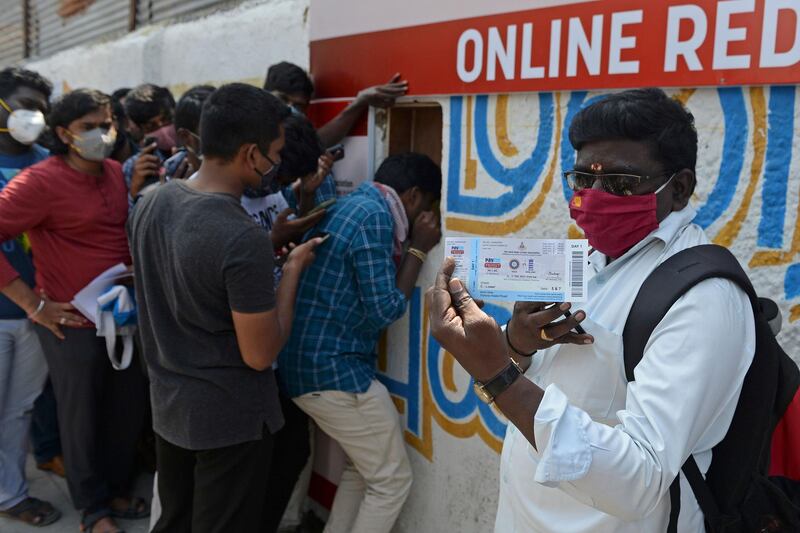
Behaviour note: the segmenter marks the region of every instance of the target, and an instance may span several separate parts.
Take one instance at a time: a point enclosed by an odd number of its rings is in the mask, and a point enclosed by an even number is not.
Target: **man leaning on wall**
[[[303,276],[298,289],[296,327],[279,359],[280,370],[288,392],[298,406],[314,420],[317,426],[340,444],[348,458],[325,531],[329,533],[388,533],[393,526],[410,491],[412,474],[399,417],[386,387],[376,379],[377,341],[382,331],[403,315],[428,251],[440,241],[439,220],[431,210],[440,196],[441,170],[430,158],[421,154],[408,153],[388,157],[379,167],[374,182],[367,182],[332,206],[315,230],[329,237],[318,249],[317,260]]]

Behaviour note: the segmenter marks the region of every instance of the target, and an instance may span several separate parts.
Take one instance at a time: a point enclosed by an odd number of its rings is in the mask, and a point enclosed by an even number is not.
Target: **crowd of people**
[[[298,478],[310,456],[310,419],[342,445],[350,459],[328,525],[329,531],[390,531],[410,490],[411,472],[398,415],[386,389],[376,380],[375,346],[382,330],[402,315],[428,251],[440,241],[439,221],[433,211],[441,190],[441,170],[427,155],[407,153],[387,157],[374,176],[349,195],[337,198],[332,172],[339,144],[371,105],[389,107],[408,87],[397,75],[386,84],[362,90],[336,118],[316,129],[305,115],[314,90],[308,73],[286,61],[270,67],[263,88],[242,84],[191,87],[176,102],[169,89],[148,83],[108,95],[93,89],[75,89],[52,100],[52,84],[36,72],[14,67],[0,71],[0,166],[0,241],[4,241],[0,266],[0,516],[43,527],[59,520],[62,511],[29,493],[24,469],[31,443],[38,467],[65,476],[73,504],[81,513],[80,531],[95,533],[119,532],[118,519],[144,519],[151,515],[151,502],[130,491],[138,471],[156,468],[153,532],[276,532]],[[133,359],[127,366],[114,363],[93,322],[70,303],[94,278],[121,263],[132,273],[127,289],[136,296],[138,331]]]
[[[270,67],[263,88],[238,83],[192,87],[176,102],[168,89],[151,84],[106,93],[77,88],[51,102],[52,84],[35,72],[14,68],[0,71],[0,243],[0,516],[43,527],[60,519],[60,510],[28,493],[24,464],[30,447],[39,467],[64,475],[85,533],[119,533],[118,519],[153,519],[154,533],[276,532],[310,451],[310,426],[320,429],[341,445],[347,458],[325,531],[331,533],[389,533],[412,488],[412,472],[397,411],[387,389],[376,377],[376,346],[381,332],[403,315],[428,253],[440,240],[441,169],[420,153],[391,154],[353,193],[338,197],[332,173],[340,143],[369,106],[389,106],[408,89],[400,77],[364,90],[333,120],[317,128],[304,116],[314,91],[312,81],[300,67],[281,62]],[[592,248],[586,269],[589,300],[571,315],[570,303],[518,302],[503,329],[479,308],[446,260],[426,298],[432,333],[474,379],[477,397],[496,406],[510,420],[501,458],[497,532],[528,531],[621,532],[698,532],[735,518],[737,531],[798,531],[800,515],[781,486],[766,479],[772,428],[797,390],[798,368],[778,346],[762,305],[734,257],[708,241],[689,203],[696,187],[697,134],[691,112],[657,88],[621,92],[596,101],[573,116],[568,135],[578,155],[563,179],[573,193],[568,209]],[[92,322],[69,302],[98,275],[121,263],[137,305],[138,343],[129,364],[120,364]],[[157,471],[152,502],[130,491],[136,471],[150,467]]]

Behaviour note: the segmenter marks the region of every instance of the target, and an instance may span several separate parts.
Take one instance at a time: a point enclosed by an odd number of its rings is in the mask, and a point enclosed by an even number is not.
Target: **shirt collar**
[[[629,250],[622,256],[613,262],[615,264],[622,263],[631,258],[648,245],[657,240],[661,241],[665,244],[669,244],[681,231],[685,227],[692,223],[696,215],[696,211],[692,206],[687,206],[683,210],[670,213],[659,225],[659,227]],[[607,256],[596,250],[590,257],[590,263],[594,270],[598,272],[607,266],[608,262]]]

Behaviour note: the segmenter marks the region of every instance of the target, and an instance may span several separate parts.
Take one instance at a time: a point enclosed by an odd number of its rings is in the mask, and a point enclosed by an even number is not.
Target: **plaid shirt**
[[[135,165],[142,153],[138,152],[131,156],[123,163],[122,168],[123,174],[128,190],[130,191]],[[164,159],[161,154],[159,150],[155,150],[154,154],[159,157],[160,160],[163,164]]]
[[[302,276],[298,289],[292,334],[279,359],[280,372],[290,396],[295,397],[314,391],[335,390],[358,393],[367,390],[376,373],[376,345],[381,331],[403,315],[406,308],[406,297],[396,286],[396,268],[392,257],[393,241],[393,222],[388,206],[372,183],[364,183],[353,193],[339,199],[316,229],[330,234],[328,240],[317,248],[315,261]]]
[[[323,180],[322,182],[315,192],[315,200],[314,205],[318,205],[330,199],[337,197],[336,185],[333,174],[329,173]],[[298,200],[292,186],[282,188],[282,192],[287,202],[291,208],[297,210],[298,206]]]

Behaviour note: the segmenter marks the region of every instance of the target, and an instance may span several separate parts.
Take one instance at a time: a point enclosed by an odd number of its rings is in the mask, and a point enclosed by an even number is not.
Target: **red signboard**
[[[676,86],[782,84],[800,84],[800,0],[603,0],[401,28],[311,41],[311,66],[319,98],[351,96],[363,87],[383,82],[399,71],[410,81],[410,94],[447,94],[519,92],[650,86]]]

